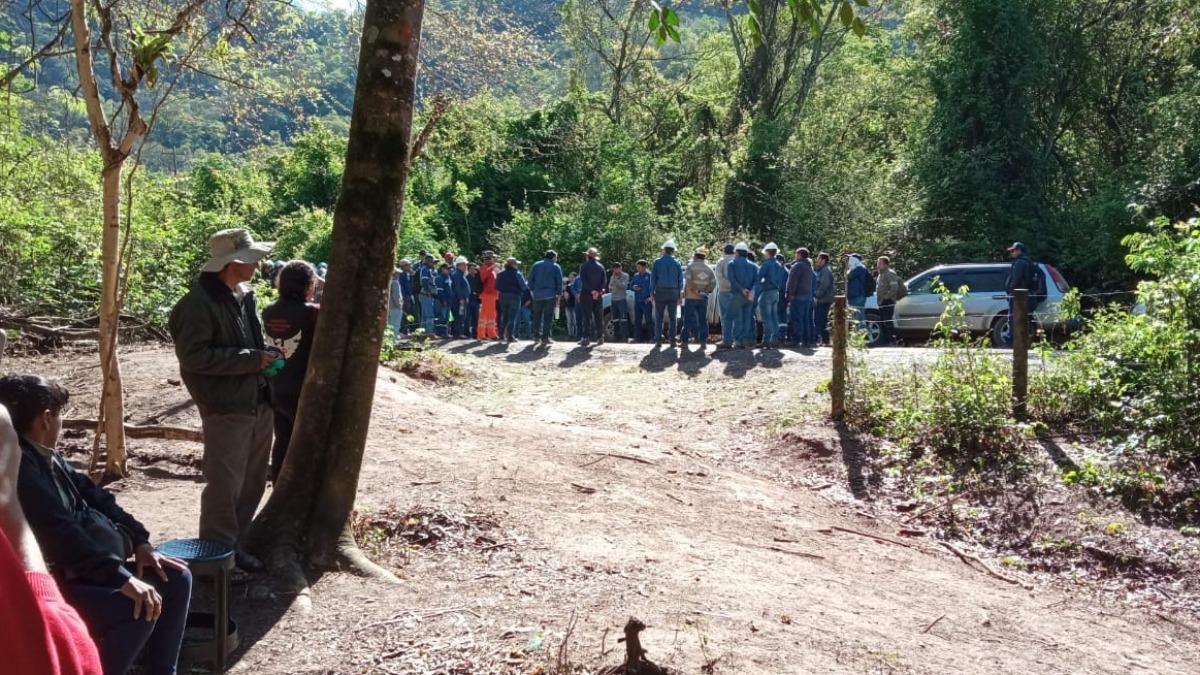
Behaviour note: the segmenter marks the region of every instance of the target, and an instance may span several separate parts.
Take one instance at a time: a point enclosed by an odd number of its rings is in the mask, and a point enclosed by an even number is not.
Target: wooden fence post
[[[1025,418],[1028,389],[1028,356],[1030,343],[1028,301],[1028,290],[1016,288],[1013,292],[1013,309],[1010,318],[1010,330],[1012,338],[1012,379],[1013,415],[1018,419]]]
[[[840,295],[835,298],[833,320],[833,329],[832,338],[833,346],[832,365],[833,369],[830,386],[831,405],[831,419],[840,420],[845,414],[845,389],[847,365],[848,332],[847,315],[847,298]]]

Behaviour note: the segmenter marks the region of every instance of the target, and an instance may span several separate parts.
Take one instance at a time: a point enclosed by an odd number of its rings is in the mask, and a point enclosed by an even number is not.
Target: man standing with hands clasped
[[[206,484],[201,495],[199,537],[237,546],[236,564],[244,571],[260,571],[263,564],[240,547],[265,489],[272,438],[273,416],[268,400],[266,374],[271,373],[279,354],[266,349],[252,289],[247,284],[273,245],[254,242],[247,229],[232,229],[215,232],[209,239],[210,259],[202,268],[197,282],[172,310],[169,323],[182,378],[201,416],[204,444],[202,471]]]
[[[583,318],[580,345],[587,346],[590,337],[598,345],[604,343],[603,306],[603,298],[607,285],[607,274],[599,259],[599,250],[593,247],[586,250],[586,261],[581,265],[578,278],[581,286],[579,300]]]

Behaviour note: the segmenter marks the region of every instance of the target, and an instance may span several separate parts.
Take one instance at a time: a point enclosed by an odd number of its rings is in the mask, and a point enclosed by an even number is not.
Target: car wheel
[[[867,322],[867,339],[869,345],[877,345],[881,341],[883,332],[879,314],[875,312],[867,312],[866,316]]]
[[[993,321],[990,333],[993,347],[1011,347],[1012,341],[1011,325],[1007,314],[1002,314]]]
[[[604,311],[603,320],[603,325],[604,329],[603,333],[606,341],[611,341],[615,338],[614,331],[614,325],[611,318],[611,309]]]

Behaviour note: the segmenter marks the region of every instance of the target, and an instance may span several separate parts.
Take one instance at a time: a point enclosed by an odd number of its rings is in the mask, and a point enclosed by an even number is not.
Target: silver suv
[[[925,341],[932,334],[945,309],[945,303],[935,289],[938,283],[955,292],[965,285],[969,289],[963,301],[968,325],[971,332],[979,336],[990,334],[993,345],[1006,346],[1012,343],[1008,317],[1009,310],[1005,284],[1011,263],[938,265],[907,280],[908,295],[895,304],[895,318],[896,337]],[[1060,311],[1060,301],[1071,288],[1055,267],[1044,263],[1039,263],[1046,280],[1047,296],[1039,305],[1033,317],[1047,336],[1060,337],[1078,329],[1078,319],[1064,320]],[[882,334],[877,297],[871,296],[866,303],[869,344],[878,344]]]

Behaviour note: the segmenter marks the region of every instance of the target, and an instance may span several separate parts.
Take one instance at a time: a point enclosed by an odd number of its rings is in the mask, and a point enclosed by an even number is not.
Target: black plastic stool
[[[235,564],[235,547],[229,544],[205,539],[180,539],[166,542],[157,547],[158,552],[168,556],[179,558],[187,562],[194,578],[211,577],[215,582],[215,612],[188,612],[187,627],[212,628],[214,637],[212,641],[185,643],[181,650],[181,657],[190,660],[210,660],[218,673],[225,672],[226,657],[239,646],[239,638],[236,624],[229,616],[231,581],[231,572]]]

